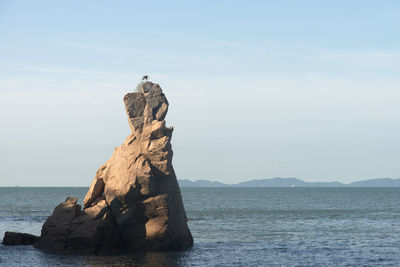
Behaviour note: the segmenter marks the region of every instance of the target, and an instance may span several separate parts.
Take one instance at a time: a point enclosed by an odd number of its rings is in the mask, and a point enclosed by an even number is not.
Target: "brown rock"
[[[139,251],[184,250],[193,245],[193,239],[187,225],[187,220],[181,197],[180,191],[172,164],[172,151],[170,142],[173,128],[166,127],[164,119],[168,109],[168,102],[159,85],[146,81],[143,85],[143,92],[130,93],[123,97],[130,127],[132,132],[121,146],[116,148],[112,156],[104,165],[100,167],[83,201],[83,212],[75,199],[70,198],[56,207],[53,213],[43,226],[41,236],[36,246],[42,249],[55,252],[96,253],[115,251]]]
[[[31,245],[37,242],[37,241],[39,237],[37,236],[25,233],[9,232],[5,232],[5,234],[2,241],[3,245]]]

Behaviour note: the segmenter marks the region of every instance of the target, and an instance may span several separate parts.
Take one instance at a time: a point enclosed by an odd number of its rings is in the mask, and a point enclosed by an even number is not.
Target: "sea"
[[[194,239],[193,249],[181,252],[136,253],[113,256],[90,256],[47,254],[35,249],[31,246],[0,246],[0,266],[400,266],[400,188],[182,188],[183,202],[189,219],[188,223]],[[0,237],[7,231],[18,231],[39,235],[42,225],[57,204],[64,201],[67,196],[75,196],[82,200],[88,188],[39,188],[9,187],[0,189]]]

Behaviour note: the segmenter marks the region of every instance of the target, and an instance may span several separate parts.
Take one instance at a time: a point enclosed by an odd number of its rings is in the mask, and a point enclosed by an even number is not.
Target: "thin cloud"
[[[400,51],[382,50],[375,50],[353,51],[349,50],[347,51],[335,51],[307,56],[305,57],[312,60],[323,61],[328,62],[336,64],[340,64],[349,66],[373,69],[394,70],[400,70]]]
[[[132,49],[114,48],[106,47],[95,45],[77,42],[68,41],[64,40],[59,40],[58,43],[65,46],[74,48],[85,49],[95,51],[107,52],[110,53],[128,55],[141,56],[145,56],[149,54],[149,52],[144,50]]]
[[[247,46],[246,44],[238,42],[216,42],[218,43],[214,43],[207,46],[209,47],[216,48],[224,48],[228,47],[237,48],[242,48]]]
[[[98,75],[110,74],[110,72],[104,71],[98,71],[82,69],[75,69],[63,68],[43,67],[34,67],[30,68],[22,68],[17,70],[20,71],[27,72],[46,73],[51,73],[70,74],[100,74]]]
[[[76,48],[80,48],[93,50],[104,51],[108,51],[111,49],[107,48],[94,45],[92,45],[81,43],[68,41],[62,40],[60,40],[59,43],[63,45]]]
[[[273,43],[270,43],[262,44],[262,47],[257,47],[248,43],[240,42],[235,42],[223,41],[221,42],[215,42],[208,45],[206,46],[209,48],[221,49],[222,48],[228,48],[244,50],[250,52],[258,54],[263,55],[267,54],[269,48],[276,47],[277,45]]]
[[[179,52],[163,51],[165,52],[148,50],[132,49],[113,48],[109,47],[103,47],[95,45],[87,44],[62,40],[58,42],[65,46],[72,47],[82,49],[86,49],[96,51],[106,52],[116,54],[128,56],[134,56],[136,59],[145,60],[148,62],[158,63],[156,64],[168,62],[168,64],[172,63],[181,62],[196,62],[196,64],[210,64],[211,61],[215,65],[215,58],[210,56],[203,56],[192,54],[183,54]]]

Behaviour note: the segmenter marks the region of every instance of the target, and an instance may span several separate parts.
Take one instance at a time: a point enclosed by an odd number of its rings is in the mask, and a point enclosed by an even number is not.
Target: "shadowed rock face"
[[[130,127],[132,132],[121,146],[116,148],[113,155],[104,165],[100,167],[83,201],[83,210],[77,204],[77,198],[69,198],[64,202],[58,205],[43,226],[41,236],[35,246],[41,249],[54,252],[91,253],[108,253],[130,251],[184,250],[192,246],[193,240],[187,225],[187,220],[181,197],[180,191],[172,164],[172,151],[170,142],[173,128],[166,127],[164,119],[168,110],[168,102],[159,85],[149,82],[145,82],[141,93],[129,93],[124,97],[124,101]]]
[[[35,243],[38,239],[40,237],[37,236],[25,233],[9,232],[5,232],[5,234],[2,242],[4,246],[5,245],[10,245],[14,246],[23,245],[31,245]]]

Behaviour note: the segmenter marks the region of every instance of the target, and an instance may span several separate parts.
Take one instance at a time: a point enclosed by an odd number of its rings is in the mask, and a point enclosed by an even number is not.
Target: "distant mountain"
[[[354,182],[349,184],[349,186],[354,187],[400,187],[400,179],[384,178],[376,178],[378,179],[373,179],[360,181]]]
[[[181,187],[226,187],[231,185],[224,184],[220,182],[214,181],[202,180],[192,181],[184,179],[182,180],[179,179],[178,182]]]
[[[232,186],[243,187],[340,187],[345,186],[344,184],[337,182],[306,182],[296,178],[273,178],[271,179],[266,179],[254,180],[243,182],[234,185]]]
[[[183,187],[400,187],[400,179],[385,178],[381,178],[359,181],[348,184],[337,182],[306,182],[302,180],[295,178],[281,178],[278,177],[274,178],[253,180],[242,182],[235,184],[226,184],[219,182],[215,181],[203,180],[192,181],[188,180],[178,180],[180,186]]]

